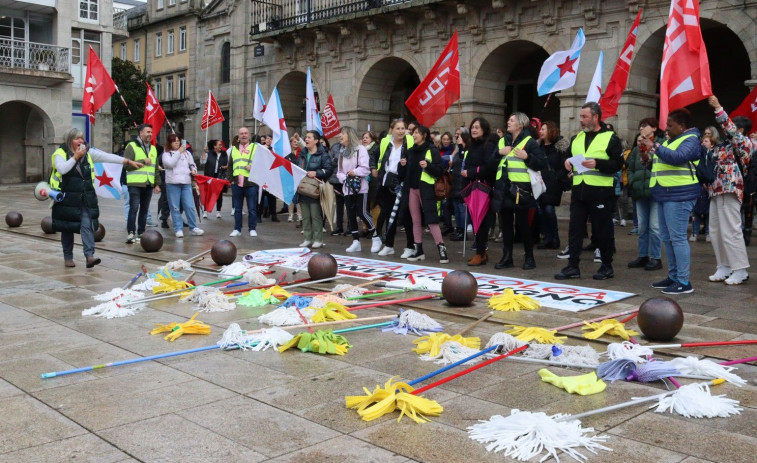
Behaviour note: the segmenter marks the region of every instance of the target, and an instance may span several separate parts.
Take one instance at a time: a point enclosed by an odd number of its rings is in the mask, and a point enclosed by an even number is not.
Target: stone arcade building
[[[223,127],[254,126],[251,115],[256,80],[266,98],[277,85],[290,133],[302,127],[306,69],[310,65],[315,88],[323,102],[332,93],[342,124],[378,131],[386,129],[392,117],[409,116],[403,102],[432,66],[454,30],[459,30],[461,86],[461,99],[435,127],[449,129],[478,115],[486,116],[494,126],[502,126],[508,114],[516,110],[558,121],[564,133],[577,131],[577,110],[584,102],[600,49],[605,51],[604,81],[606,85],[638,9],[644,8],[629,83],[616,117],[610,120],[623,138],[632,136],[639,119],[657,114],[660,65],[666,24],[670,6],[670,0],[510,0],[437,1],[431,0],[267,0],[215,0],[205,8],[198,24],[196,88],[195,98],[202,102],[211,87],[230,122]],[[748,93],[757,76],[757,0],[700,0],[702,29],[710,60],[714,90],[728,110],[736,107]],[[583,26],[586,38],[575,87],[554,95],[544,109],[545,99],[536,96],[535,83],[543,60],[552,52],[569,48],[578,28]],[[693,106],[699,125],[713,121],[705,101]],[[210,137],[229,139],[219,125],[210,129]],[[225,80],[223,69],[231,69]]]

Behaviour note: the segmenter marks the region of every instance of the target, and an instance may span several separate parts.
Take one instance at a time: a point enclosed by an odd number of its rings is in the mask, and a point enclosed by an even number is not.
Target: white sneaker
[[[208,211],[203,211],[202,218],[206,218],[208,217],[207,212]]]
[[[711,239],[709,234],[707,234],[706,237],[706,242],[709,243],[711,242]]]
[[[241,236],[241,232],[238,230],[233,230],[230,234],[229,236],[232,237],[236,237]]]
[[[314,243],[306,240],[299,244],[299,247],[309,247]]]
[[[235,210],[233,207],[230,212],[230,216],[234,216],[235,212]]]
[[[594,253],[594,257],[593,261],[596,263],[600,263],[602,262],[601,258],[601,254],[599,248],[597,248]]]
[[[191,230],[191,234],[195,236],[200,236],[204,234],[204,230],[196,227]]]
[[[724,281],[728,285],[739,285],[745,282],[749,277],[746,269],[740,269],[735,271]]]
[[[386,246],[377,254],[380,256],[386,256],[395,254],[395,252],[393,248],[391,247],[386,247]]]
[[[176,238],[183,238],[184,236],[183,232],[184,231],[180,230],[175,233]]]
[[[408,248],[404,248],[404,250],[400,258],[405,259],[406,259],[411,255],[414,253],[414,249]]]
[[[292,221],[293,223],[293,216],[291,215],[289,215],[287,221],[291,223]]]
[[[216,214],[216,218],[219,219],[221,219],[222,216],[219,210]]]
[[[568,259],[570,256],[569,252],[569,248],[570,247],[566,246],[563,251],[559,252],[557,256],[558,259]]]
[[[696,234],[692,234],[689,238],[689,241],[692,242],[696,242],[697,240],[697,236]]]
[[[473,228],[471,224],[470,223],[467,227],[467,232],[472,233],[473,233]]]
[[[620,222],[620,226],[622,227],[626,227],[627,224],[625,219],[621,219]]]
[[[359,240],[353,240],[352,244],[346,249],[346,252],[361,252],[362,248]]]
[[[372,238],[371,254],[372,253],[376,253],[380,251],[383,244],[380,237],[377,236]]]
[[[257,230],[250,230],[249,232],[249,236],[252,237],[257,237],[258,235],[256,231]]]
[[[324,245],[323,243],[319,241],[315,241],[312,245],[311,247],[314,249],[322,248]]]
[[[709,276],[709,281],[716,282],[722,282],[729,278],[733,272],[732,271],[729,266],[719,266],[714,274]]]

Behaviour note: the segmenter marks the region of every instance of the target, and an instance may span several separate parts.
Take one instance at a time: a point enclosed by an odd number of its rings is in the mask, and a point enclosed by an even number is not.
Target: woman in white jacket
[[[192,177],[198,173],[192,156],[181,143],[181,139],[174,134],[169,134],[167,140],[162,158],[165,171],[165,183],[174,231],[177,238],[183,238],[183,222],[180,209],[183,208],[192,235],[201,235],[205,232],[196,226],[196,219],[194,200],[192,190]]]

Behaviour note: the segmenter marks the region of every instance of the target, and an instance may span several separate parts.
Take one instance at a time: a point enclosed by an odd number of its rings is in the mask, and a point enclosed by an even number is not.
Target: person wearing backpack
[[[736,118],[732,121],[722,107],[716,96],[712,96],[707,100],[716,113],[716,121],[720,123],[726,135],[723,142],[715,147],[713,155],[716,167],[714,181],[709,185],[710,203],[710,235],[716,259],[717,268],[715,273],[708,278],[712,282],[724,282],[729,285],[740,285],[748,279],[747,269],[749,264],[741,228],[741,208],[744,192],[744,182],[743,175],[744,167],[749,165],[752,154],[752,142],[743,134],[752,127],[748,118]]]

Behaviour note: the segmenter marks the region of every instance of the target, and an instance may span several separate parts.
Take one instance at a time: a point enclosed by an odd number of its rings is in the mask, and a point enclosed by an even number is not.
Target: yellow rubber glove
[[[592,372],[588,374],[577,376],[573,376],[561,377],[556,375],[547,369],[542,369],[537,372],[543,381],[552,384],[569,392],[581,395],[591,395],[604,391],[607,385],[596,376],[596,372]]]

